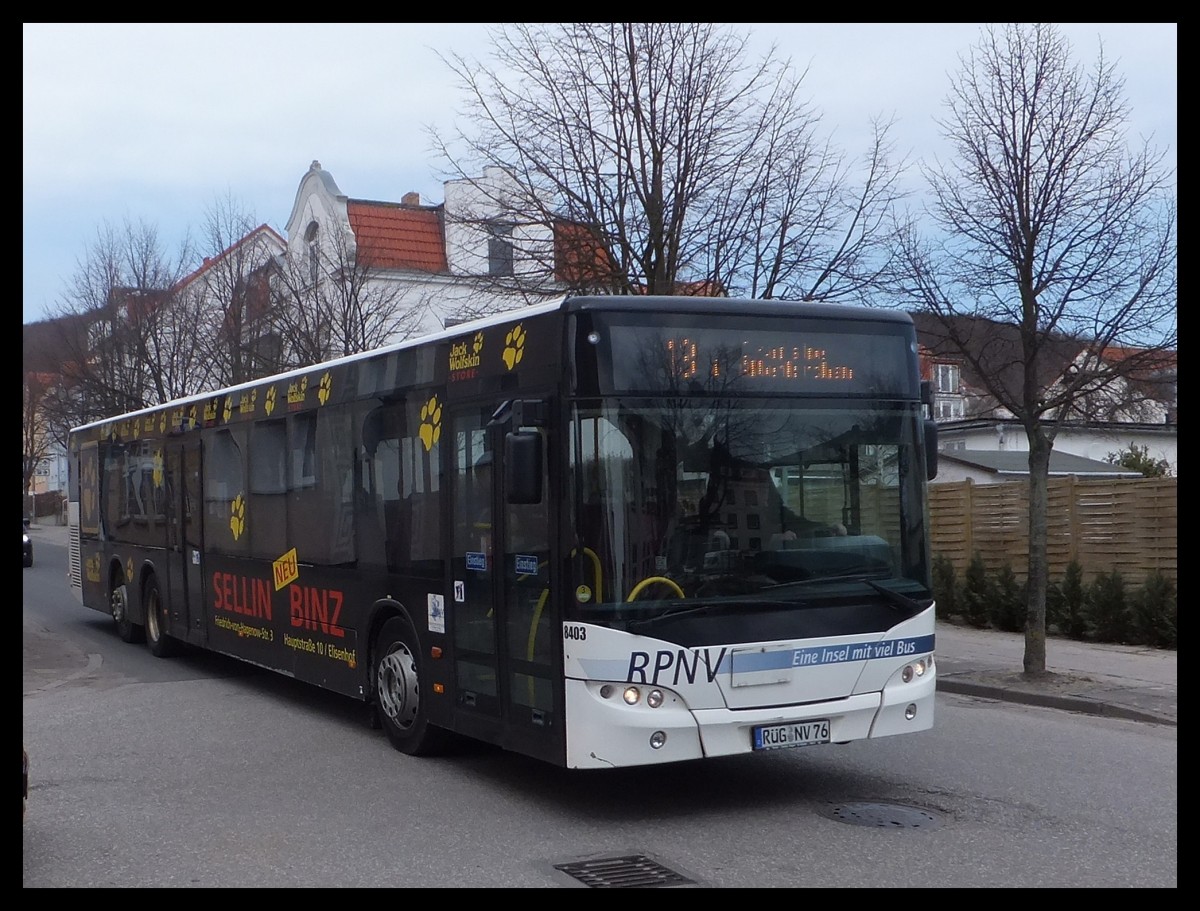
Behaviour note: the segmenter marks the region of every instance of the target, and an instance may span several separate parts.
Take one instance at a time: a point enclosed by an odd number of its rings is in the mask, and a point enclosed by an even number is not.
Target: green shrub
[[[1130,620],[1135,641],[1141,644],[1165,648],[1177,648],[1177,588],[1175,582],[1160,571],[1151,571],[1132,600]]]
[[[1024,630],[1027,612],[1026,587],[1020,583],[1011,566],[1005,564],[997,572],[991,587],[991,597],[988,603],[987,615],[990,625],[998,629],[1011,632],[1019,632]]]
[[[1084,612],[1085,591],[1082,566],[1076,559],[1067,564],[1061,583],[1050,582],[1047,594],[1047,629],[1054,628],[1060,633],[1074,639],[1083,639],[1087,630]]]
[[[1147,645],[1160,648],[1177,648],[1177,585],[1159,570],[1149,573],[1137,592],[1129,592],[1119,570],[1096,576],[1089,585],[1084,583],[1082,565],[1074,559],[1066,567],[1062,579],[1049,581],[1046,599],[1046,630],[1077,639]],[[959,618],[971,626],[1017,632],[1024,630],[1028,615],[1028,584],[1020,582],[1010,565],[990,573],[978,551],[972,557],[960,582],[951,559],[941,556],[933,558],[931,580],[940,618]]]
[[[1118,569],[1096,576],[1088,587],[1085,603],[1087,624],[1094,639],[1103,642],[1128,643],[1132,640],[1131,625],[1131,612],[1128,602],[1124,578]]]
[[[962,615],[968,624],[977,628],[985,628],[988,622],[989,604],[992,598],[992,585],[981,555],[975,551],[967,567],[961,592]]]
[[[933,593],[936,600],[938,616],[947,618],[956,617],[960,609],[958,594],[958,583],[956,570],[951,560],[943,555],[934,558],[932,566],[932,575]]]

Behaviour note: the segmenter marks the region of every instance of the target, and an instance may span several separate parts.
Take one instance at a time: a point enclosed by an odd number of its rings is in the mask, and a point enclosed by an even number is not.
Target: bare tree
[[[280,323],[283,318],[270,291],[270,277],[286,244],[270,227],[260,224],[236,199],[228,195],[214,200],[206,210],[202,234],[203,263],[181,291],[181,315],[196,315],[198,331],[191,334],[195,350],[210,365],[212,374],[204,385],[192,391],[241,383],[279,372],[289,364],[282,344]]]
[[[163,402],[189,391],[189,373],[170,361],[172,346],[163,335],[172,315],[173,290],[186,270],[190,243],[185,239],[174,259],[163,250],[156,228],[146,223],[126,221],[120,229],[106,222],[97,231],[97,237],[81,259],[40,343],[55,358],[58,379],[48,387],[41,401],[52,437],[63,444],[68,427]]]
[[[284,353],[296,366],[372,349],[390,341],[404,340],[417,334],[428,305],[423,301],[408,303],[402,281],[386,274],[386,266],[379,264],[372,250],[359,248],[351,232],[339,232],[305,249],[290,249],[288,257],[281,257],[272,276],[274,305]]]
[[[1053,26],[1036,24],[984,28],[978,45],[965,55],[947,100],[948,115],[939,122],[955,153],[951,162],[924,169],[933,194],[931,213],[942,232],[935,242],[906,234],[898,288],[934,316],[943,350],[953,351],[974,371],[990,397],[1020,422],[1028,438],[1030,481],[1028,594],[1024,673],[1043,674],[1046,665],[1047,487],[1050,454],[1062,420],[1100,417],[1115,404],[1127,412],[1135,389],[1172,369],[1177,338],[1176,207],[1171,173],[1147,139],[1132,153],[1126,139],[1127,109],[1121,80],[1101,52],[1089,73],[1072,64],[1069,46]]]
[[[893,218],[903,164],[890,161],[889,123],[879,121],[857,185],[843,156],[818,137],[819,117],[799,98],[801,80],[772,50],[760,61],[747,63],[746,39],[707,23],[505,24],[492,33],[494,67],[456,56],[444,58],[466,93],[465,128],[447,139],[430,130],[434,149],[446,158],[451,174],[463,180],[487,167],[506,169],[524,192],[494,194],[485,180],[477,185],[489,203],[486,230],[508,219],[514,244],[528,238],[522,254],[543,260],[544,270],[574,290],[616,293],[727,293],[815,300],[868,298],[890,257],[899,230]],[[552,241],[521,228],[532,224],[557,225]]]
[[[26,360],[23,370],[22,449],[22,473],[23,497],[30,502],[34,476],[40,463],[50,454],[52,446],[52,435],[46,422],[46,416],[42,406],[48,388],[55,375],[34,370]],[[34,516],[32,505],[27,507],[26,516]]]

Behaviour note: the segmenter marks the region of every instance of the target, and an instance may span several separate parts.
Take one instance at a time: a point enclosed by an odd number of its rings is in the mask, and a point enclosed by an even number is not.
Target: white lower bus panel
[[[567,763],[568,768],[608,768],[662,763],[754,752],[755,729],[767,729],[761,737],[774,748],[827,741],[835,743],[921,731],[932,728],[936,690],[931,611],[885,633],[839,637],[815,641],[685,649],[657,640],[587,625],[569,624],[576,639],[565,639]]]

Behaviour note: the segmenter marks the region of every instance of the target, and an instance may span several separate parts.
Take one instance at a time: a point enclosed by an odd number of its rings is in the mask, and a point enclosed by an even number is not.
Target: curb
[[[937,690],[943,692],[992,699],[997,701],[1051,708],[1105,717],[1151,723],[1177,727],[1177,720],[1158,713],[1130,708],[1083,697],[1015,690],[968,681],[939,677],[937,681]]]

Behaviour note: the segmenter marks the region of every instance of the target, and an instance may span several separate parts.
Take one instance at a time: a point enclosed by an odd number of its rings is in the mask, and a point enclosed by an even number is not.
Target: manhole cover
[[[831,818],[850,824],[883,828],[906,829],[933,828],[940,824],[940,820],[936,816],[922,809],[901,805],[872,802],[860,802],[834,807],[825,814]]]
[[[668,868],[643,854],[629,854],[555,864],[554,869],[563,872],[591,888],[636,888],[696,885],[694,880]]]

